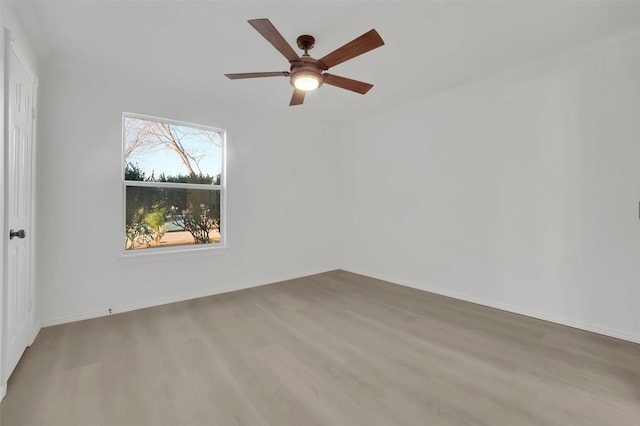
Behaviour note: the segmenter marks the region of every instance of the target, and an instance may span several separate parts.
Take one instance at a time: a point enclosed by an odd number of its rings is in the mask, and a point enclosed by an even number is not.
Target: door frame
[[[6,149],[8,141],[8,129],[6,124],[8,120],[8,112],[5,107],[6,101],[6,89],[8,85],[6,67],[8,63],[9,55],[13,53],[29,75],[33,83],[33,97],[32,106],[33,110],[32,127],[31,178],[31,186],[30,243],[30,258],[29,273],[32,298],[32,304],[29,327],[28,346],[32,344],[41,327],[36,314],[38,307],[37,301],[35,273],[36,222],[35,218],[36,206],[36,160],[37,140],[36,135],[37,127],[36,123],[37,115],[37,96],[38,80],[33,68],[21,53],[20,48],[16,46],[15,38],[8,28],[3,28],[0,34],[0,90],[2,101],[0,107],[0,132],[2,136],[3,146],[0,150],[0,171],[3,183],[0,187],[0,237],[3,241],[0,245],[0,275],[2,284],[0,288],[0,401],[6,395],[8,376],[6,365],[6,338],[5,327],[7,279],[6,265],[7,259],[8,229],[6,210]]]
[[[0,134],[2,138],[3,147],[0,150],[0,176],[2,176],[2,183],[0,187],[0,239],[2,242],[0,245],[0,327],[0,400],[2,400],[6,394],[7,382],[4,372],[5,349],[4,336],[4,321],[5,309],[4,305],[5,275],[5,247],[7,235],[5,220],[5,190],[4,186],[5,166],[5,160],[4,155],[6,139],[5,134],[5,122],[6,118],[5,113],[5,48],[6,42],[5,40],[7,31],[4,27],[0,29],[0,96],[1,100],[0,105]],[[3,6],[0,2],[0,12],[4,13]]]

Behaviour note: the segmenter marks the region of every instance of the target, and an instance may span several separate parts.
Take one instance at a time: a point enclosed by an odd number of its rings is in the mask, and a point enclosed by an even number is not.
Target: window
[[[225,132],[221,129],[132,114],[123,114],[123,148],[124,228],[125,251],[150,250],[154,251],[169,248],[219,247],[224,245]]]

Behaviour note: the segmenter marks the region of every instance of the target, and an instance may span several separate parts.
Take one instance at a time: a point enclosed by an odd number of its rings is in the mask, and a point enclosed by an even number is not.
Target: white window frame
[[[122,135],[121,170],[120,174],[122,182],[122,200],[121,245],[124,256],[141,256],[175,253],[214,251],[220,251],[226,249],[228,240],[227,234],[226,195],[226,144],[227,134],[225,129],[158,117],[134,113],[122,112]],[[221,168],[219,185],[211,185],[163,182],[129,181],[125,180],[125,122],[126,118],[160,122],[179,126],[195,128],[207,131],[213,131],[221,134]],[[197,244],[175,245],[164,247],[156,247],[149,249],[126,250],[126,191],[127,187],[140,187],[173,188],[220,191],[220,242],[216,244]]]

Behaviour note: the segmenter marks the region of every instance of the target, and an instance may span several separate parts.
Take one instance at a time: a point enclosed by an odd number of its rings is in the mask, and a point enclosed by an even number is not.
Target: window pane
[[[220,184],[222,165],[222,144],[223,136],[220,130],[202,127],[192,127],[165,122],[147,120],[125,116],[124,127],[124,144],[125,180],[142,181],[212,184]]]
[[[126,186],[126,250],[152,248],[181,245],[200,244],[220,244],[220,190],[205,190]]]

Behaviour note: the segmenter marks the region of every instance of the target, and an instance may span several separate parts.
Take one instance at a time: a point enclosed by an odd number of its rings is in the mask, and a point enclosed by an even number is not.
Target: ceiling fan
[[[297,46],[305,52],[300,57],[267,18],[249,20],[248,22],[290,62],[290,71],[284,71],[224,74],[230,79],[237,79],[281,76],[290,77],[290,83],[295,87],[289,106],[298,105],[303,103],[306,92],[317,89],[324,83],[362,94],[367,93],[374,85],[324,72],[332,67],[383,45],[385,43],[375,29],[371,30],[330,53],[319,59],[312,58],[307,52],[315,46],[315,38],[310,35],[302,35],[297,38]]]

